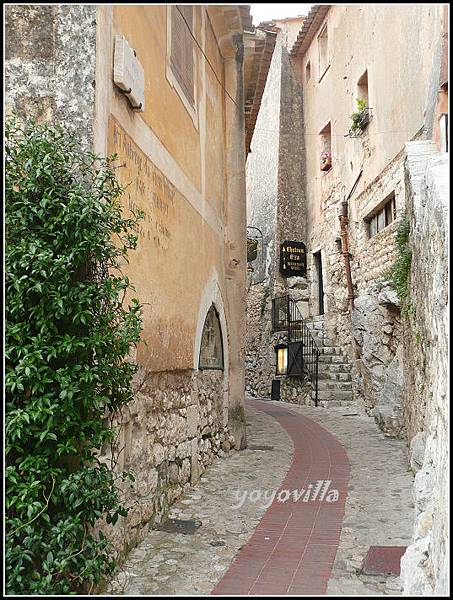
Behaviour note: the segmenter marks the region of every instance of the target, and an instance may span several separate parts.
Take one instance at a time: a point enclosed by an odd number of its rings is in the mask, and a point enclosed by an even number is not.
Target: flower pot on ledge
[[[329,171],[332,167],[332,159],[329,155],[328,157],[321,157],[321,166],[320,164],[321,171]]]

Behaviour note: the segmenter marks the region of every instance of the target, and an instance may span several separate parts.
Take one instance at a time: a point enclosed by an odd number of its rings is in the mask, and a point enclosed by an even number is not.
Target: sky
[[[260,22],[269,21],[276,18],[281,18],[308,14],[309,10],[314,5],[308,4],[293,3],[285,4],[278,3],[272,4],[255,4],[251,3],[251,14],[253,18],[253,23],[256,27]]]

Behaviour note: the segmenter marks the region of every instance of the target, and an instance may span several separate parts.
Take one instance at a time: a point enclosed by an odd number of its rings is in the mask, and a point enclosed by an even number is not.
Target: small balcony
[[[352,125],[349,130],[348,134],[345,135],[345,137],[356,138],[361,136],[366,129],[373,116],[372,111],[373,109],[369,107],[365,107],[358,112],[354,113],[351,117],[353,121]]]

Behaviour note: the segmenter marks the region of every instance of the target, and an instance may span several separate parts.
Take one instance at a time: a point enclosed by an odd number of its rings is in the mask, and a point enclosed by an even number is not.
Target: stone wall
[[[407,206],[411,225],[409,244],[412,250],[410,293],[411,310],[409,319],[405,321],[404,356],[405,389],[404,396],[411,464],[416,473],[414,488],[415,518],[413,541],[401,560],[401,576],[405,595],[449,595],[449,559],[448,542],[449,538],[448,483],[449,449],[448,352],[448,211],[449,201],[448,178],[448,154],[438,154],[435,143],[423,141],[406,143]]]
[[[325,322],[327,335],[349,358],[353,366],[352,372],[355,397],[360,400],[367,411],[374,415],[379,425],[387,435],[401,437],[404,433],[404,422],[402,416],[402,396],[401,331],[399,302],[396,294],[386,282],[386,276],[396,257],[395,236],[399,222],[405,210],[405,190],[403,156],[401,151],[372,182],[348,201],[348,235],[351,271],[355,299],[352,314],[349,308],[345,266],[341,251],[340,228],[338,209],[346,195],[340,186],[325,180],[326,191],[321,203],[322,221],[309,222],[308,249],[308,277],[310,292],[309,314],[318,314],[317,275],[313,258],[313,252],[321,251],[323,267]],[[396,220],[370,239],[366,219],[393,191],[395,195]],[[366,147],[366,136],[363,143]]]
[[[39,120],[55,120],[75,131],[82,145],[91,150],[93,133],[96,55],[96,5],[61,5],[8,5],[5,10],[5,85],[7,114],[15,113],[21,119],[34,117]]]
[[[247,296],[246,379],[246,393],[255,397],[270,397],[271,384],[276,375],[276,359],[274,345],[285,340],[284,334],[273,334],[271,321],[272,297],[288,294],[295,299],[302,314],[307,315],[308,292],[306,282],[301,290],[299,283],[285,279],[279,275],[280,245],[284,240],[305,241],[305,225],[306,221],[303,172],[305,163],[303,129],[302,93],[294,67],[290,60],[287,46],[291,41],[287,24],[279,23],[280,28],[251,147],[252,151],[247,163],[247,189],[248,225],[261,228],[264,240],[264,260],[259,265],[259,257],[252,265],[254,270],[250,276]],[[290,402],[305,403],[310,401],[307,382],[294,378],[281,377],[281,398]]]
[[[208,464],[212,463],[216,456],[222,456],[234,446],[234,439],[228,429],[228,412],[225,406],[224,373],[220,371],[191,371],[150,373],[140,368],[135,377],[135,398],[114,421],[118,434],[114,447],[104,448],[102,459],[110,465],[113,458],[118,478],[118,483],[125,505],[130,509],[127,517],[122,519],[114,526],[101,525],[103,529],[112,541],[116,555],[120,560],[146,533],[145,525],[161,522],[172,503],[189,487],[196,483]],[[123,470],[132,473],[136,481],[122,482],[119,475]]]
[[[399,302],[396,292],[388,285],[380,283],[369,287],[355,300],[352,316],[352,329],[357,359],[355,363],[356,375],[354,380],[356,396],[362,401],[365,408],[369,413],[374,415],[379,426],[389,436],[402,437],[404,433],[403,402],[404,379],[402,370],[403,348],[401,341],[401,322]]]
[[[277,378],[281,380],[280,396],[282,401],[292,402],[299,404],[312,404],[310,392],[311,387],[308,381],[297,378],[281,377],[276,377],[276,362],[275,345],[286,341],[286,334],[282,332],[273,332],[271,321],[268,317],[271,312],[271,294],[269,288],[263,284],[258,284],[249,289],[247,297],[247,332],[246,345],[247,349],[246,364],[246,394],[251,397],[266,398],[270,397],[272,380]]]
[[[305,242],[306,236],[305,169],[304,128],[302,98],[302,89],[286,48],[282,46],[281,55],[281,86],[279,111],[280,115],[280,125],[278,167],[278,195],[275,230],[274,272],[279,283],[286,288],[288,282],[279,274],[280,256],[280,246],[285,240]]]
[[[400,152],[354,201],[351,218],[351,246],[353,274],[353,278],[358,294],[360,294],[383,277],[395,260],[395,234],[399,220],[405,209],[405,188],[403,158],[404,153]],[[395,196],[396,212],[397,219],[383,230],[370,238],[366,221],[367,216],[384,200],[393,192]]]

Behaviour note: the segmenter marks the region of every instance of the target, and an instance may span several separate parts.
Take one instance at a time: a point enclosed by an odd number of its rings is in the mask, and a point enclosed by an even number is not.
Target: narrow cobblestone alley
[[[185,495],[171,510],[168,518],[195,522],[199,527],[191,534],[152,530],[131,554],[109,587],[109,593],[134,595],[163,594],[292,594],[367,595],[400,594],[398,576],[366,576],[358,573],[369,546],[404,546],[410,543],[413,477],[406,467],[403,442],[386,438],[377,428],[373,420],[354,407],[308,408],[280,402],[250,400],[247,404],[248,448],[240,453],[233,453],[207,468],[198,486]],[[289,497],[283,491],[307,490],[310,483],[324,482],[331,480],[329,491],[339,490],[338,501],[330,502]],[[277,492],[271,505],[272,492]]]
[[[112,4],[5,4],[5,163],[5,560],[4,595],[23,596],[359,596],[449,597],[449,183],[449,6],[445,4]]]

